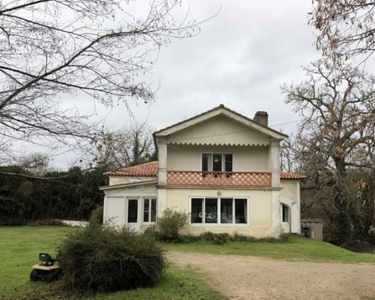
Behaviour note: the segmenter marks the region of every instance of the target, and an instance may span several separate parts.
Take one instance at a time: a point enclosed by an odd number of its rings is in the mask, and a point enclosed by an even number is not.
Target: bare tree
[[[324,187],[331,186],[324,194],[325,200],[332,200],[331,218],[337,220],[342,235],[348,234],[347,230],[351,225],[350,212],[353,197],[345,191],[351,179],[349,174],[353,174],[353,170],[367,169],[374,169],[375,162],[375,77],[362,73],[358,69],[347,66],[341,65],[334,69],[327,69],[323,61],[318,61],[305,69],[308,79],[304,82],[283,87],[283,92],[287,94],[287,102],[293,104],[295,108],[304,118],[297,140],[299,149],[297,157],[300,163],[300,167],[314,176],[310,180],[318,190]]]
[[[61,107],[61,95],[71,95],[73,99],[82,93],[105,105],[111,105],[118,101],[127,103],[130,98],[147,102],[153,99],[153,90],[141,79],[143,75],[151,69],[159,48],[169,43],[172,39],[189,37],[199,30],[196,22],[189,20],[185,15],[181,20],[171,13],[181,4],[179,0],[125,1],[117,0],[10,0],[0,2],[0,137],[6,140],[19,139],[29,140],[34,137],[51,136],[58,138],[71,137],[93,137],[92,128],[85,123],[82,113]]]
[[[93,157],[93,161],[97,167],[107,170],[133,165],[149,161],[154,157],[154,151],[152,137],[152,130],[143,124],[134,124],[129,128],[115,132],[103,131],[99,137],[94,141],[91,144],[87,152],[89,157]]]
[[[45,174],[48,170],[49,163],[49,159],[48,155],[41,153],[35,152],[37,153],[32,153],[28,155],[23,156],[20,160],[18,164],[18,166],[26,170],[32,174],[33,175],[41,176]]]
[[[365,59],[375,51],[375,29],[374,16],[375,2],[371,0],[313,0],[313,9],[311,22],[314,26],[320,32],[317,41],[317,46],[322,50],[324,55],[334,58],[334,60],[342,58],[345,60],[353,55],[361,54],[365,55]]]

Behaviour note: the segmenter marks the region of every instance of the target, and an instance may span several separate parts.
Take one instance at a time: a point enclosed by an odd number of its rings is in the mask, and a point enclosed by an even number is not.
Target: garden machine
[[[33,265],[32,270],[30,274],[30,280],[32,281],[36,281],[38,280],[43,281],[50,282],[57,279],[62,273],[62,271],[58,264],[57,259],[52,258],[49,254],[45,253],[39,253],[39,257],[40,263],[38,264]]]

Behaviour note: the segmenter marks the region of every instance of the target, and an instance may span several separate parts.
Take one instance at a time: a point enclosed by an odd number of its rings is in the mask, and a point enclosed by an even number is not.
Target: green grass
[[[225,298],[211,287],[204,279],[203,275],[195,270],[178,268],[172,266],[168,267],[161,280],[155,287],[130,291],[125,291],[113,293],[101,293],[80,295],[70,294],[62,294],[58,284],[31,283],[28,278],[32,265],[37,262],[39,252],[55,253],[55,248],[63,239],[64,235],[77,229],[66,227],[39,226],[33,227],[25,226],[23,227],[0,227],[0,299],[56,299],[56,293],[62,299],[173,299],[203,299],[212,300]],[[375,263],[375,254],[356,253],[324,242],[310,240],[299,237],[293,237],[287,242],[233,242],[223,245],[215,245],[208,242],[198,242],[182,244],[171,244],[163,243],[162,246],[167,250],[223,254],[248,255],[290,260],[324,261],[356,263],[360,262]]]
[[[188,252],[193,252],[242,255],[267,257],[276,259],[293,260],[318,261],[357,263],[358,262],[375,263],[375,254],[353,252],[336,246],[329,243],[307,239],[295,236],[290,238],[289,242],[232,242],[222,245],[217,245],[207,242],[181,243],[163,243],[163,247],[168,250]]]
[[[77,229],[66,227],[54,227],[50,226],[42,227],[35,227],[24,226],[20,227],[0,227],[0,299],[55,299],[59,296],[59,299],[154,299],[205,299],[209,300],[224,299],[226,298],[213,289],[209,284],[204,281],[204,276],[195,270],[178,268],[172,266],[168,267],[161,280],[155,287],[130,291],[124,291],[112,293],[102,293],[79,295],[62,293],[58,284],[54,284],[34,283],[29,281],[29,274],[31,270],[31,266],[38,262],[38,252],[55,253],[55,248],[64,237],[64,235]]]

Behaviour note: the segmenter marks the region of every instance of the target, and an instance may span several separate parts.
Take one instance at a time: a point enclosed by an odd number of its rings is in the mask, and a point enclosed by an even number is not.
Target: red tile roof
[[[121,168],[117,170],[104,173],[104,175],[111,176],[134,176],[149,177],[153,177],[157,176],[158,163],[157,161],[153,161],[151,162],[145,163],[138,165],[127,167]],[[282,179],[297,180],[306,178],[306,176],[301,174],[290,172],[282,171],[280,175],[281,180]]]
[[[104,173],[104,175],[111,176],[134,176],[151,177],[155,177],[157,174],[157,167],[158,163],[157,161],[153,161],[151,162],[145,163],[133,166],[121,168],[114,171],[112,171]]]

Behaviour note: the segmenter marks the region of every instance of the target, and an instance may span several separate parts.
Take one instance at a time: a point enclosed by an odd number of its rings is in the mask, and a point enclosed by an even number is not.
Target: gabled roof
[[[271,128],[267,126],[262,125],[256,122],[252,119],[230,109],[222,104],[212,109],[195,116],[174,124],[154,132],[154,137],[161,136],[167,136],[174,133],[184,129],[202,122],[209,119],[219,115],[223,115],[229,118],[239,122],[249,127],[259,131],[271,137],[276,139],[281,140],[289,136],[285,134]]]
[[[148,177],[148,176],[152,177],[156,177],[157,175],[158,168],[158,164],[157,160],[152,162],[146,163],[138,165],[125,168],[121,168],[115,171],[105,173],[104,175],[111,176],[131,176]],[[282,171],[280,174],[280,178],[286,180],[297,180],[304,179],[307,177],[304,175],[292,172],[288,172]]]

